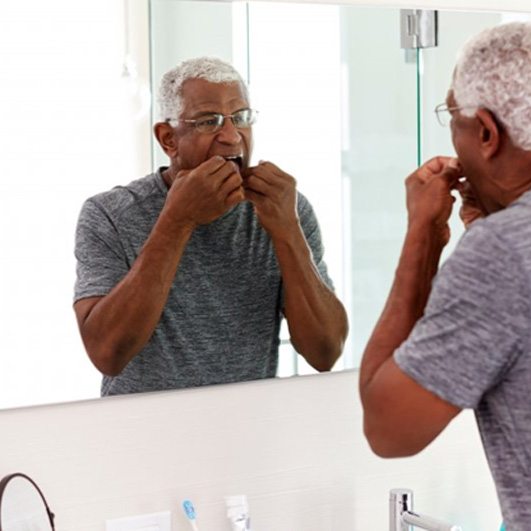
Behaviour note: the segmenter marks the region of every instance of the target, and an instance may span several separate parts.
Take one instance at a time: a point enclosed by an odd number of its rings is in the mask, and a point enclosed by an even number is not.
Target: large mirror
[[[152,97],[161,74],[182,59],[199,55],[215,55],[230,61],[249,79],[253,106],[260,110],[260,120],[256,127],[255,158],[271,159],[297,178],[298,186],[313,204],[321,224],[329,269],[339,295],[349,312],[351,337],[335,369],[356,368],[366,341],[387,295],[405,225],[403,180],[421,158],[452,153],[448,131],[438,125],[431,110],[445,97],[457,50],[468,37],[483,28],[528,14],[439,11],[439,46],[407,51],[400,47],[400,9],[351,5],[173,0],[97,0],[82,3],[63,0],[3,3],[0,24],[1,75],[0,132],[2,145],[1,216],[0,339],[0,408],[99,397],[100,375],[87,358],[79,337],[71,304],[76,267],[73,255],[74,229],[81,204],[88,196],[142,176],[165,161],[151,139]],[[307,373],[310,369],[293,352],[285,336],[278,376]],[[461,230],[456,221],[454,235]]]

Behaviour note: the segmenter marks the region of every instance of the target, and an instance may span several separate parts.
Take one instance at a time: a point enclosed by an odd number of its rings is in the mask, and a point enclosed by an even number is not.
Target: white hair
[[[503,125],[512,141],[518,147],[527,151],[531,151],[531,22],[510,22],[483,31],[466,43],[462,50],[456,66],[452,87],[457,106],[462,107],[461,113],[465,116],[473,116],[479,108],[489,109]]]
[[[241,76],[233,66],[226,62],[216,57],[199,57],[197,58],[189,59],[182,62],[177,66],[164,74],[161,80],[158,97],[159,111],[159,117],[161,121],[174,120],[179,118],[182,110],[182,88],[185,81],[192,79],[202,79],[214,83],[240,83],[248,101],[248,93],[246,85]]]

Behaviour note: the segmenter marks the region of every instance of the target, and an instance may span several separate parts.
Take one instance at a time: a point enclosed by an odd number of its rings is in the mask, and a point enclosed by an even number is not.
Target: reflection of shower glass
[[[422,52],[424,48],[432,48],[438,46],[438,12],[434,10],[414,9],[400,9],[401,48],[409,52],[405,57],[416,65],[416,89],[417,145],[417,166],[421,165],[423,159],[422,154],[422,134],[421,90],[422,64]]]

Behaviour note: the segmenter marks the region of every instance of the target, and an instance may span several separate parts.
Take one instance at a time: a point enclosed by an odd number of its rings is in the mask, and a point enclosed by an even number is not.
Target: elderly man
[[[246,85],[232,66],[214,58],[189,59],[164,75],[160,89],[161,122],[154,125],[154,134],[171,163],[153,174],[88,199],[81,210],[76,236],[77,277],[74,307],[83,341],[91,361],[103,374],[102,395],[169,389],[274,377],[277,371],[280,322],[285,315],[294,346],[317,371],[329,371],[340,354],[348,330],[344,308],[334,295],[328,278],[318,224],[309,202],[296,190],[295,179],[270,162],[263,161],[251,168],[252,128],[257,113],[250,108]]]
[[[441,157],[431,160],[407,178],[408,227],[390,296],[366,348],[360,374],[360,390],[364,411],[364,431],[374,451],[381,456],[407,456],[426,447],[464,407],[474,409],[508,530],[521,531],[531,529],[531,353],[531,29],[530,23],[511,23],[484,31],[466,45],[457,64],[445,106],[436,111],[450,113],[452,138],[458,160]],[[451,256],[437,272],[440,254],[449,237],[448,220],[453,205],[452,189],[458,189],[463,195],[462,217],[468,222],[476,216]]]

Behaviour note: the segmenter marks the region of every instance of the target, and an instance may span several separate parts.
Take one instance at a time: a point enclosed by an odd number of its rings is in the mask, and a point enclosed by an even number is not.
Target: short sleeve
[[[314,212],[313,208],[305,196],[299,193],[298,196],[298,211],[302,229],[308,244],[312,252],[313,258],[322,280],[330,289],[334,290],[333,282],[329,276],[327,266],[324,260],[324,247],[322,242],[321,233],[318,221]]]
[[[522,351],[528,335],[527,326],[529,315],[529,291],[526,275],[520,258],[503,239],[495,235],[481,223],[477,222],[463,237],[455,251],[437,274],[423,318],[418,321],[409,337],[394,353],[395,360],[399,367],[421,385],[445,400],[461,408],[475,408],[485,393],[500,382]]]
[[[75,247],[75,256],[77,261],[76,272],[76,281],[74,291],[74,300],[95,296],[104,296],[125,276],[129,269],[126,257],[116,229],[112,221],[101,206],[94,199],[89,199],[84,203],[79,216],[76,230]]]

